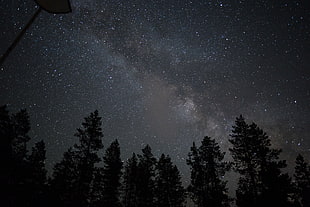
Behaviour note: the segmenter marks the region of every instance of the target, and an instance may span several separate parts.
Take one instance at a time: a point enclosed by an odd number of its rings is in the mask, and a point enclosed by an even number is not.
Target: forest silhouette
[[[11,114],[6,106],[0,106],[0,137],[1,142],[0,157],[2,166],[0,171],[1,201],[1,206],[8,207],[35,207],[39,206],[56,207],[183,207],[190,198],[196,207],[226,207],[230,206],[247,207],[310,207],[310,166],[300,153],[296,158],[294,175],[291,177],[283,171],[287,166],[285,160],[280,160],[281,149],[276,149],[272,147],[270,139],[266,133],[254,123],[247,123],[241,115],[236,118],[229,140],[231,147],[228,152],[233,159],[230,163],[224,160],[225,152],[222,152],[217,142],[209,136],[204,137],[200,143],[189,146],[187,164],[190,168],[190,186],[183,186],[181,179],[181,175],[176,165],[172,161],[169,155],[162,154],[158,159],[153,155],[151,147],[147,145],[142,149],[141,154],[133,154],[123,163],[120,156],[121,152],[118,140],[114,140],[105,150],[104,155],[100,157],[98,153],[104,149],[103,140],[102,122],[97,110],[85,117],[81,126],[74,135],[77,139],[76,143],[64,152],[61,160],[54,166],[50,177],[45,167],[46,153],[46,146],[44,141],[39,141],[30,149],[27,145],[29,141],[30,120],[27,111],[23,109],[16,113]],[[231,197],[228,192],[227,181],[223,178],[228,171],[235,171],[239,176],[235,198]]]

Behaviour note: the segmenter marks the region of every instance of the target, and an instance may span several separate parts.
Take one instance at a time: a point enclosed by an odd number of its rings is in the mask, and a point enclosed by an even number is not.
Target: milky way
[[[291,163],[298,152],[309,158],[310,152],[309,130],[310,104],[310,8],[306,1],[283,0],[233,1],[164,1],[158,0],[136,1],[71,0],[73,13],[58,16],[43,11],[1,68],[0,75],[0,105],[8,104],[11,111],[16,111],[21,108],[27,108],[31,117],[32,128],[31,135],[35,141],[42,139],[47,142],[48,167],[61,158],[62,152],[77,141],[73,135],[85,116],[97,108],[103,118],[104,142],[106,147],[114,139],[119,139],[124,159],[134,151],[139,153],[144,144],[150,144],[155,154],[168,153],[179,166],[184,174],[188,175],[188,170],[185,166],[188,150],[193,141],[199,142],[206,135],[214,137],[225,152],[229,146],[228,139],[236,115],[243,114],[249,122],[254,121],[269,134],[274,146],[283,148],[283,157]],[[3,53],[37,8],[32,0],[1,0],[0,37],[0,52]]]

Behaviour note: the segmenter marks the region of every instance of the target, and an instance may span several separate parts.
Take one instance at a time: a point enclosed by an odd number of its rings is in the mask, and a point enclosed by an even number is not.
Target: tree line
[[[190,168],[190,182],[189,186],[184,187],[181,180],[181,175],[177,167],[168,155],[162,154],[158,159],[153,155],[151,147],[147,145],[143,148],[140,154],[134,154],[124,162],[121,160],[118,140],[114,140],[106,149],[103,156],[98,156],[104,147],[102,141],[103,137],[101,118],[96,110],[84,119],[81,126],[74,135],[78,141],[65,152],[61,160],[54,165],[52,175],[48,176],[45,166],[46,154],[46,148],[44,141],[39,141],[28,151],[30,123],[28,114],[26,110],[21,110],[14,114],[10,114],[6,106],[0,106],[0,113],[0,157],[2,165],[0,172],[1,199],[0,206],[17,207],[55,206],[66,207],[184,207],[189,197],[197,207],[227,207],[235,205],[239,207],[259,207],[263,206],[294,207],[310,207],[310,166],[303,156],[299,154],[296,159],[294,176],[292,177],[282,171],[287,165],[285,161],[279,158],[281,150],[272,148],[269,136],[254,123],[248,124],[242,116],[236,118],[229,140],[231,147],[229,151],[234,161],[229,162],[223,160],[226,152],[222,152],[216,140],[207,136],[203,138],[198,147],[194,141],[189,150],[187,162]],[[232,170],[239,174],[239,178],[235,198],[229,196],[225,174]]]

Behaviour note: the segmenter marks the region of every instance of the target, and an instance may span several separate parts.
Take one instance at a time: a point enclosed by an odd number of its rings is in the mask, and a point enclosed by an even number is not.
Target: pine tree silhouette
[[[36,143],[32,150],[30,156],[27,149],[27,145],[30,139],[28,134],[30,127],[29,115],[25,109],[19,111],[18,113],[10,115],[6,106],[0,106],[0,133],[1,159],[3,166],[3,170],[1,170],[0,179],[1,192],[3,196],[1,200],[1,204],[14,207],[25,206],[38,206],[40,202],[42,204],[46,190],[46,180],[45,157],[45,145],[43,141]]]
[[[235,171],[240,173],[241,176],[238,183],[238,188],[236,194],[237,198],[236,202],[238,207],[259,206],[269,205],[278,206],[285,206],[289,205],[288,199],[291,188],[289,175],[280,173],[282,168],[286,167],[285,161],[279,160],[279,156],[281,150],[270,148],[271,144],[269,138],[264,131],[259,128],[254,122],[249,126],[241,115],[240,117],[236,118],[235,125],[233,128],[230,141],[233,147],[229,149],[234,160]]]
[[[47,171],[45,168],[46,153],[45,144],[43,140],[41,141],[36,143],[34,147],[32,147],[32,151],[29,157],[28,156],[29,168],[27,181],[28,187],[28,194],[29,206],[34,206],[32,207],[45,205],[46,200],[47,186]]]
[[[21,162],[25,161],[27,152],[27,143],[30,139],[29,135],[28,137],[28,133],[30,130],[30,125],[29,116],[26,110],[24,109],[22,110],[21,110],[17,113],[12,115],[11,122],[12,120],[14,137],[12,145],[15,159],[16,159],[16,162]]]
[[[96,111],[90,114],[84,121],[75,135],[80,141],[65,152],[61,161],[55,164],[52,176],[47,182],[47,171],[45,167],[46,154],[45,143],[41,141],[36,143],[28,153],[27,145],[30,139],[29,135],[30,125],[28,113],[25,109],[11,115],[6,106],[0,106],[0,159],[3,167],[0,172],[1,205],[12,207],[35,207],[39,206],[84,207],[183,207],[186,193],[182,185],[180,173],[177,167],[172,162],[169,156],[162,154],[158,162],[153,155],[149,144],[142,150],[142,154],[137,156],[133,153],[126,163],[123,177],[122,196],[120,192],[122,171],[122,162],[120,156],[120,148],[117,140],[113,141],[105,153],[102,160],[103,168],[98,153],[103,147],[102,140],[101,118]],[[236,196],[236,203],[238,207],[259,207],[263,206],[284,207],[310,207],[310,166],[300,154],[297,157],[293,184],[287,173],[280,171],[286,167],[286,161],[278,159],[282,150],[271,148],[271,142],[267,134],[254,123],[248,125],[241,115],[236,121],[229,139],[232,145],[230,149],[233,160],[234,170],[240,174]],[[205,137],[198,148],[193,142],[187,161],[191,171],[191,182],[188,188],[189,195],[198,207],[223,207],[229,206],[231,200],[228,195],[226,186],[227,182],[222,179],[230,168],[231,164],[223,161],[225,153],[221,152],[219,145],[209,137]]]
[[[28,193],[27,184],[27,176],[29,168],[29,164],[27,158],[27,144],[30,139],[28,135],[30,128],[29,115],[25,109],[21,110],[15,114],[10,115],[8,110],[6,106],[0,106],[0,124],[1,146],[1,157],[3,160],[3,169],[1,173],[1,192],[5,195],[3,198],[3,202],[5,205],[17,207],[21,206],[25,206],[28,202],[27,197]]]
[[[56,163],[53,169],[53,173],[52,177],[49,182],[50,184],[50,189],[49,193],[50,195],[50,199],[49,203],[52,204],[49,206],[60,206],[64,207],[67,206],[69,207],[74,206],[73,200],[74,200],[77,194],[78,182],[79,175],[78,162],[78,158],[77,153],[71,146],[64,154],[62,160],[58,163]]]
[[[90,184],[92,180],[95,167],[94,165],[100,161],[100,159],[97,154],[98,151],[103,148],[102,139],[103,135],[101,127],[102,122],[97,110],[89,115],[91,116],[85,118],[85,120],[82,124],[83,128],[76,129],[78,132],[74,135],[79,138],[79,144],[74,145],[74,148],[77,150],[79,158],[78,167],[79,171],[78,186],[78,196],[75,200],[75,205],[76,207],[80,206],[83,207],[88,205],[88,199],[91,189],[90,190],[91,185]]]
[[[170,157],[163,154],[162,154],[158,162],[156,167],[157,171],[156,180],[155,178],[156,184],[155,194],[156,196],[156,206],[159,207],[182,207],[184,206],[185,198],[185,190],[183,186],[182,185],[180,173],[176,165],[173,165],[173,164]]]
[[[93,179],[91,183],[91,191],[89,197],[89,206],[94,207],[101,207],[103,204],[102,199],[103,201],[104,183],[104,178],[103,171],[103,167],[95,167],[94,172]]]
[[[290,199],[290,195],[293,191],[293,187],[291,183],[291,179],[287,173],[282,173],[281,170],[282,168],[286,167],[286,163],[273,161],[268,161],[267,163],[260,172],[262,189],[258,197],[257,205],[264,206],[268,205],[270,206],[287,207],[291,206]]]
[[[122,202],[124,207],[136,207],[138,206],[137,195],[137,185],[139,177],[138,176],[138,161],[137,157],[135,153],[133,153],[131,158],[128,159],[125,166],[125,170],[123,178],[123,197]]]
[[[144,206],[153,207],[154,205],[154,194],[155,180],[154,182],[155,173],[156,157],[155,159],[151,151],[151,147],[148,145],[143,149],[142,150],[142,155],[138,155],[139,160],[138,167],[138,175],[139,179],[137,181],[137,197],[138,207],[146,207]]]
[[[305,161],[304,157],[300,154],[297,155],[295,163],[296,163],[294,176],[295,182],[295,197],[297,205],[303,207],[310,207],[310,168],[309,164]]]
[[[101,127],[101,118],[98,114],[97,110],[85,118],[84,122],[82,124],[82,128],[78,128],[75,136],[79,139],[79,143],[74,145],[74,147],[69,149],[64,155],[63,160],[54,167],[53,179],[51,181],[51,187],[55,189],[57,199],[61,204],[65,206],[84,207],[89,205],[91,189],[91,185],[94,175],[96,169],[94,165],[100,161],[100,159],[97,154],[98,151],[103,148],[102,139],[103,135]]]
[[[122,162],[120,156],[120,151],[119,144],[117,140],[115,140],[115,141],[111,143],[110,147],[107,149],[103,158],[104,167],[103,170],[103,193],[102,206],[110,206],[117,207],[121,206],[120,199],[120,190],[121,182],[120,184],[122,166]]]
[[[187,163],[190,167],[191,171],[191,182],[188,188],[189,194],[195,204],[199,207],[220,207],[229,206],[229,199],[226,186],[226,182],[222,178],[229,169],[230,167],[228,163],[223,161],[225,153],[221,152],[219,147],[215,140],[210,138],[206,136],[198,149],[194,142],[188,157]]]
[[[0,172],[0,192],[3,196],[2,204],[9,206],[12,206],[11,201],[12,201],[11,197],[13,192],[12,186],[13,188],[13,178],[11,177],[13,170],[13,158],[12,143],[14,138],[13,135],[13,127],[9,113],[9,112],[6,105],[0,107],[0,159],[2,166]]]

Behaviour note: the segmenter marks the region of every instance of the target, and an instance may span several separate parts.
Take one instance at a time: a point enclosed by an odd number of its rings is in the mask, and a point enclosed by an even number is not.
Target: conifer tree
[[[30,130],[30,125],[29,116],[26,110],[24,109],[14,114],[10,115],[6,106],[0,106],[0,133],[1,141],[0,145],[1,147],[0,151],[3,166],[3,170],[1,170],[0,179],[1,192],[3,193],[2,205],[18,207],[21,206],[39,206],[39,201],[42,202],[46,187],[46,171],[44,161],[45,163],[45,145],[43,141],[36,143],[32,150],[30,156],[27,149],[27,145],[30,139],[28,134]]]
[[[109,148],[107,149],[103,158],[104,165],[103,170],[103,191],[102,206],[110,206],[117,207],[121,206],[120,199],[120,189],[121,185],[120,181],[122,172],[121,173],[122,167],[122,162],[120,156],[120,149],[119,144],[117,140],[116,140],[111,143],[111,144]]]
[[[45,168],[46,153],[45,144],[43,140],[37,142],[33,148],[32,146],[32,151],[28,159],[31,168],[30,171],[32,176],[31,176],[34,181],[33,180],[33,184],[38,185],[42,185],[46,183],[47,177],[47,172]]]
[[[95,167],[94,170],[93,174],[93,178],[91,182],[90,187],[89,202],[89,206],[94,207],[98,207],[102,206],[103,190],[103,168],[101,167]]]
[[[64,154],[62,160],[58,163],[56,163],[53,169],[53,173],[52,177],[49,182],[50,186],[50,192],[49,190],[50,198],[50,206],[74,207],[74,200],[77,193],[79,175],[78,162],[78,158],[77,153],[71,146]]]
[[[1,159],[3,166],[1,170],[0,179],[1,192],[3,192],[3,203],[9,206],[24,206],[27,201],[27,177],[29,166],[27,159],[27,144],[30,139],[28,133],[30,129],[30,125],[29,116],[25,109],[21,110],[15,114],[10,115],[8,109],[7,111],[7,106],[0,106],[0,134],[1,138],[0,142]]]
[[[210,138],[206,136],[203,140],[201,145],[198,149],[194,142],[191,149],[187,163],[190,167],[191,171],[191,182],[188,188],[189,194],[195,204],[199,207],[220,207],[229,206],[229,199],[226,186],[226,182],[222,178],[229,169],[230,168],[228,163],[223,161],[225,153],[221,152],[219,147],[215,140]]]
[[[13,138],[13,128],[10,117],[9,112],[6,105],[0,107],[0,159],[2,166],[2,167],[0,171],[0,192],[2,193],[3,197],[3,203],[8,206],[12,205],[11,202],[11,194],[13,191],[13,189],[11,189],[13,180],[12,181],[11,173],[13,170],[13,164],[12,166],[13,160],[12,144]]]
[[[152,148],[148,145],[143,149],[142,150],[142,155],[138,155],[139,160],[138,167],[138,176],[139,178],[137,184],[137,197],[138,207],[146,207],[144,206],[153,207],[154,205],[154,191],[155,183],[154,183],[156,159],[153,155],[151,149]]]
[[[79,173],[78,184],[77,188],[78,192],[77,198],[75,200],[76,206],[80,206],[83,207],[88,205],[88,198],[90,195],[91,188],[91,183],[95,169],[95,163],[97,163],[101,160],[97,154],[98,151],[103,148],[102,139],[103,135],[101,125],[102,124],[101,119],[98,114],[97,110],[84,119],[86,120],[82,124],[82,128],[78,128],[75,135],[79,140],[79,144],[75,144],[74,147],[76,149],[78,157],[78,167]]]
[[[30,130],[30,125],[29,116],[26,110],[22,108],[18,113],[11,115],[11,119],[13,127],[13,134],[14,138],[12,143],[13,159],[13,171],[10,173],[14,180],[15,186],[13,185],[15,189],[14,190],[15,198],[13,198],[16,206],[24,206],[25,203],[27,203],[28,197],[27,181],[29,169],[29,164],[27,160],[27,143],[29,142],[30,138],[28,134]]]
[[[13,149],[14,156],[16,160],[16,162],[23,162],[26,160],[27,150],[27,144],[30,139],[29,135],[28,137],[28,133],[30,130],[30,125],[29,116],[26,110],[22,109],[17,113],[12,115],[11,122],[12,120],[14,137],[12,145]]]
[[[267,161],[266,165],[261,168],[263,169],[259,172],[261,181],[261,191],[258,195],[257,206],[270,206],[287,207],[291,206],[290,195],[293,191],[293,187],[291,181],[291,179],[287,173],[282,173],[281,170],[282,168],[286,167],[286,163],[279,161]]]
[[[41,141],[36,143],[34,147],[32,147],[32,151],[29,157],[28,156],[29,167],[27,183],[28,183],[29,197],[29,206],[41,206],[45,204],[45,198],[47,183],[47,171],[45,168],[46,153],[45,144],[43,140]]]
[[[298,155],[295,162],[296,163],[294,176],[295,182],[295,196],[296,202],[299,206],[304,207],[310,207],[310,168],[309,164],[305,161],[304,157],[300,154],[298,154]]]
[[[156,206],[159,207],[182,207],[184,206],[185,198],[185,190],[183,186],[182,185],[180,173],[176,165],[173,165],[173,164],[170,157],[163,154],[162,154],[158,162],[156,167],[157,171],[157,175],[155,180],[156,182],[156,189],[155,193],[156,197]]]
[[[131,157],[127,161],[125,166],[125,170],[123,178],[123,197],[122,202],[124,207],[136,207],[138,206],[137,195],[137,183],[139,178],[138,175],[138,161],[137,157],[135,153],[133,153]]]
[[[242,116],[241,116],[236,119],[232,132],[230,141],[233,146],[229,149],[234,160],[235,171],[241,174],[238,184],[238,188],[236,193],[237,199],[237,206],[242,207],[271,205],[272,202],[276,206],[285,206],[289,205],[288,196],[291,190],[290,179],[287,174],[282,174],[281,169],[287,166],[286,165],[285,161],[279,160],[279,157],[281,150],[270,148],[271,144],[270,140],[266,133],[262,130],[254,123],[250,125],[247,124]]]
[[[66,206],[84,207],[89,205],[91,194],[91,186],[95,171],[95,164],[101,160],[98,155],[98,151],[103,148],[102,139],[103,135],[101,127],[101,118],[98,114],[97,110],[85,118],[84,122],[82,124],[82,128],[78,128],[75,136],[79,139],[79,143],[74,145],[74,147],[69,149],[64,155],[63,161],[55,165],[51,186],[58,189],[56,197],[58,197],[61,203]],[[62,191],[60,186],[64,187]]]

